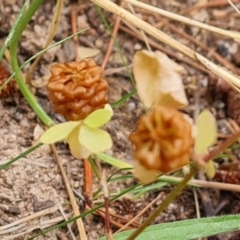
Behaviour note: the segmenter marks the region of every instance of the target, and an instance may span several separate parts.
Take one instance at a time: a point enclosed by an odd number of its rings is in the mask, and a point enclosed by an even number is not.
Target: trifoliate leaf
[[[74,157],[78,159],[87,158],[90,154],[90,152],[81,145],[79,141],[78,134],[79,136],[79,131],[81,126],[79,126],[72,130],[72,131],[67,138],[67,141],[69,145],[71,153]]]
[[[106,131],[96,128],[91,128],[85,125],[84,125],[80,128],[79,137],[79,141],[81,145],[82,145],[91,152],[94,153],[98,153],[106,150],[111,148],[112,146],[112,141],[110,136]]]
[[[216,142],[217,138],[217,127],[215,118],[211,112],[208,110],[206,109],[202,111],[197,121],[197,134],[195,142],[195,154],[200,155],[207,153],[207,149]]]
[[[52,127],[46,130],[41,136],[39,141],[42,143],[49,144],[54,143],[58,141],[60,141],[66,138],[75,127],[81,123],[78,121],[70,121],[68,122],[67,122],[55,125]]]
[[[111,109],[108,109],[107,107],[103,109],[100,109],[96,110],[87,116],[83,121],[83,123],[92,128],[97,128],[103,125],[108,122],[111,118],[113,113]]]
[[[179,73],[183,72],[183,68],[170,59],[163,53],[159,51],[153,52],[143,50],[137,52],[134,57],[134,65],[133,70],[137,88],[138,94],[142,102],[146,108],[150,108],[154,106],[160,105],[168,107],[178,108],[187,105],[188,103],[185,92],[181,77]]]

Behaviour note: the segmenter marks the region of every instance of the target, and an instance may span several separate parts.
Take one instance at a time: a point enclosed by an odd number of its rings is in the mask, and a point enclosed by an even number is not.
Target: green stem
[[[15,31],[11,39],[10,45],[11,65],[12,69],[15,73],[15,78],[20,90],[27,101],[36,114],[41,120],[41,121],[49,127],[55,124],[53,121],[46,113],[42,108],[37,101],[35,97],[31,92],[25,83],[21,73],[19,69],[19,66],[17,58],[18,43],[22,34],[22,33],[31,19],[34,14],[41,4],[42,4],[43,0],[35,0],[29,7],[25,13],[23,14],[21,19],[15,29]]]

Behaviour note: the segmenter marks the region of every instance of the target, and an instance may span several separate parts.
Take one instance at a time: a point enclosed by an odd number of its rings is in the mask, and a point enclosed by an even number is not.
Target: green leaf
[[[124,168],[132,168],[134,167],[130,164],[122,160],[120,160],[104,153],[98,153],[97,155],[99,159],[113,166],[121,169]]]
[[[81,145],[79,141],[78,134],[79,136],[79,131],[81,126],[79,126],[74,129],[73,129],[67,138],[67,141],[69,145],[71,153],[75,158],[79,159],[88,158],[88,157],[90,154],[90,152]]]
[[[97,128],[103,125],[109,121],[111,119],[112,115],[112,110],[104,108],[105,109],[100,109],[96,110],[87,116],[83,121],[83,123],[92,128]]]
[[[214,235],[227,232],[239,230],[240,228],[240,215],[227,215],[229,216],[212,217],[208,218],[194,219],[187,220],[168,223],[163,223],[147,227],[136,239],[139,240],[144,240],[148,239],[157,240],[159,239],[164,240],[174,240],[172,239],[181,240],[196,239]],[[125,240],[134,230],[130,230],[114,235],[114,240]],[[105,237],[98,240],[102,240],[106,239]]]
[[[80,121],[71,121],[67,122],[55,125],[52,127],[46,130],[41,136],[39,141],[42,143],[49,144],[54,143],[58,141],[60,141],[66,138],[75,127],[80,124]]]
[[[197,136],[195,142],[195,152],[197,155],[201,155],[206,153],[208,148],[209,147],[215,143],[217,138],[217,127],[215,118],[211,112],[208,110],[206,109],[202,111],[197,121]]]
[[[111,148],[112,146],[112,141],[110,136],[106,131],[99,129],[95,128],[91,128],[87,126],[83,125],[80,129],[79,136],[79,141],[81,144],[82,145],[91,152],[94,153],[98,153],[106,150]]]

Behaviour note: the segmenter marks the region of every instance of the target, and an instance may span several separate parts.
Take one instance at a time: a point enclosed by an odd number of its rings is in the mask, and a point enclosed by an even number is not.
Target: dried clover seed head
[[[194,140],[192,136],[192,127],[190,123],[183,114],[176,110],[171,108],[161,107],[157,107],[152,110],[141,117],[138,123],[137,130],[129,135],[130,140],[135,147],[134,154],[135,159],[143,166],[147,169],[152,170],[157,170],[163,172],[168,172],[176,169],[188,164]]]
[[[50,71],[52,75],[49,80],[47,85],[47,89],[49,93],[49,97],[52,101],[54,105],[55,111],[63,115],[67,120],[71,120],[75,121],[83,119],[89,114],[95,110],[103,108],[106,103],[108,103],[107,91],[108,87],[107,81],[103,79],[101,67],[97,66],[92,59],[86,59],[79,62],[59,63],[52,66]]]
[[[12,96],[13,96],[17,89],[17,87],[16,82],[12,80],[4,87],[0,93],[0,98],[6,98]],[[1,62],[0,65],[0,88],[10,76],[10,74],[9,72]]]

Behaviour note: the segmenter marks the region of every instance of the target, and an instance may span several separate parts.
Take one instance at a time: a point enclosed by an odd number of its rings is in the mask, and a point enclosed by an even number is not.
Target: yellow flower
[[[49,144],[54,143],[58,141],[65,140],[67,141],[70,147],[71,152],[74,157],[79,159],[83,158],[87,158],[91,153],[98,153],[106,150],[112,147],[112,143],[111,136],[105,131],[99,128],[110,120],[112,116],[113,112],[110,105],[106,104],[104,109],[100,109],[96,110],[90,114],[84,119],[79,121],[69,121],[64,123],[58,124],[50,128],[41,136],[40,141],[42,143]]]

